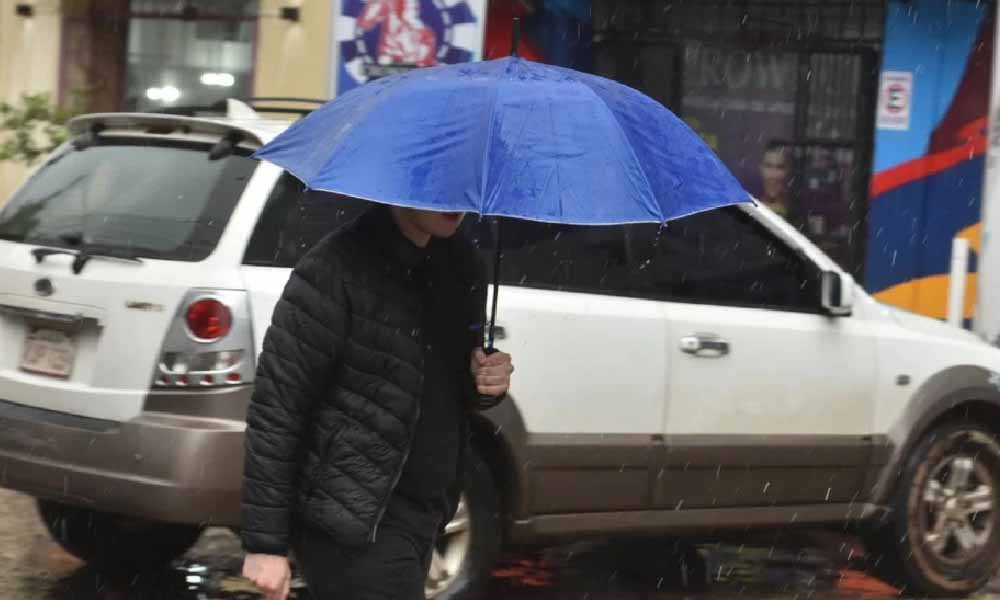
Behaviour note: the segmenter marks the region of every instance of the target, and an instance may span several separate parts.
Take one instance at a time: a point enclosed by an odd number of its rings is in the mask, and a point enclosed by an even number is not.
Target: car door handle
[[[714,334],[708,334],[700,333],[683,337],[680,341],[680,349],[684,352],[697,357],[710,358],[719,358],[730,354],[730,346],[729,342]]]
[[[504,340],[507,336],[507,329],[503,326],[499,324],[496,324],[493,331],[495,340]],[[470,330],[476,330],[480,328],[485,339],[489,332],[489,323],[487,322],[481,325],[477,325],[470,327]]]

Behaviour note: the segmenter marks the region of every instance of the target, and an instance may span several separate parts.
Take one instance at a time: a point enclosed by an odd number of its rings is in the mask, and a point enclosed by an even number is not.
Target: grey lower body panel
[[[544,515],[512,522],[509,539],[516,544],[555,543],[568,540],[592,537],[676,535],[713,536],[736,531],[830,524],[874,519],[883,514],[884,509],[874,504],[845,504],[673,510],[655,510],[620,512]]]
[[[520,469],[524,488],[515,518],[528,519],[537,515],[599,513],[622,511],[672,510],[853,504],[870,501],[872,473],[882,471],[891,449],[883,439],[870,436],[659,435],[623,434],[528,434],[520,454],[525,458]]]
[[[152,393],[147,410],[134,419],[122,423],[83,418],[0,401],[0,486],[41,497],[88,508],[166,522],[210,524],[236,526],[239,522],[244,436],[243,418],[252,388],[241,386],[216,390]],[[200,407],[183,415],[180,408]]]

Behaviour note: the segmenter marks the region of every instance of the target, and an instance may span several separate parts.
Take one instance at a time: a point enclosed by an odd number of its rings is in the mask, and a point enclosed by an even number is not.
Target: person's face
[[[765,153],[760,166],[760,169],[765,195],[769,197],[778,197],[783,195],[787,190],[789,175],[789,165],[785,152],[781,150],[772,150]]]
[[[406,209],[406,216],[412,225],[418,230],[433,237],[442,238],[448,238],[454,235],[459,227],[465,215],[463,212],[441,212],[411,209]]]

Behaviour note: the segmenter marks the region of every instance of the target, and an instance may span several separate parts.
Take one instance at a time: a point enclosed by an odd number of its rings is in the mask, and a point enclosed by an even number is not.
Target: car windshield
[[[153,258],[192,261],[202,260],[212,252],[256,164],[247,152],[238,150],[222,158],[210,159],[210,144],[103,138],[99,144],[80,149],[69,146],[51,156],[0,211],[0,239],[43,245],[75,247],[82,245],[94,252],[114,252]]]

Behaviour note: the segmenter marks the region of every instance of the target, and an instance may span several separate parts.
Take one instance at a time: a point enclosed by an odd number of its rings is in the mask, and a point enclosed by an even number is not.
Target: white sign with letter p
[[[877,129],[905,131],[909,130],[912,100],[913,80],[913,73],[900,71],[886,71],[882,74],[877,111]]]

